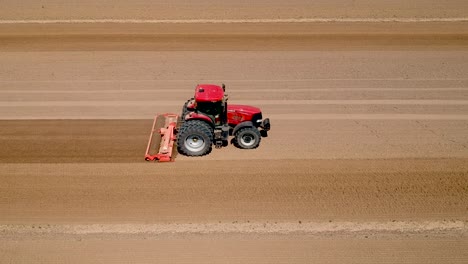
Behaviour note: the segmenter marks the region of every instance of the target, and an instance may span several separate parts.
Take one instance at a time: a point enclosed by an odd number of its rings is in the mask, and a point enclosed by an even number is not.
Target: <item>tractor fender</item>
[[[194,120],[200,120],[205,122],[211,126],[212,127],[214,127],[213,121],[207,116],[199,114],[195,112],[189,112],[185,117],[185,121]]]
[[[247,127],[254,127],[253,123],[250,121],[246,121],[241,123],[240,123],[235,126],[232,132],[232,135],[235,135],[237,131],[238,131],[242,128]]]

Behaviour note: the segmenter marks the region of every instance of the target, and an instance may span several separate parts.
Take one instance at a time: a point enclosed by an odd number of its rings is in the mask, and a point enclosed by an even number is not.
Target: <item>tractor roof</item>
[[[207,84],[198,84],[195,90],[195,97],[194,97],[196,102],[218,102],[223,100],[224,95],[224,91],[222,87],[217,85]]]

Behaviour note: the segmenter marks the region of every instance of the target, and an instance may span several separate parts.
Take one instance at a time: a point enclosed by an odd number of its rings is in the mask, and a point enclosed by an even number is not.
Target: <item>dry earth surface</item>
[[[248,23],[139,24],[0,24],[0,263],[161,263],[467,263],[468,257],[468,22],[386,23]],[[252,6],[246,1],[227,2],[200,1],[197,5],[176,1],[169,5],[139,1],[131,5],[124,1],[85,1],[69,13],[71,6],[63,1],[42,1],[38,7],[34,1],[6,1],[0,15],[5,20],[44,19],[234,19],[323,17],[360,18],[459,18],[466,14],[466,1],[378,1],[371,5],[366,1],[289,1],[287,8],[279,1],[258,1]],[[258,105],[272,121],[272,131],[257,150],[245,151],[229,146],[202,158],[178,157],[176,162],[164,164],[145,163],[143,157],[153,116],[159,112],[179,112],[182,102],[192,95],[196,83],[226,83],[231,102]]]
[[[28,0],[17,1],[13,0],[3,0],[0,15],[1,19],[10,20],[35,19],[41,20],[54,19],[278,19],[301,18],[378,18],[454,18],[467,17],[468,3],[463,0],[415,0],[411,1],[399,0],[388,1],[384,0],[291,0],[287,1],[273,0],[259,0],[253,1],[241,0],[237,1],[221,0],[216,1],[210,0],[187,1],[183,0],[161,1],[137,0],[133,1],[121,0],[82,0],[78,2],[62,0],[44,0],[40,1]]]

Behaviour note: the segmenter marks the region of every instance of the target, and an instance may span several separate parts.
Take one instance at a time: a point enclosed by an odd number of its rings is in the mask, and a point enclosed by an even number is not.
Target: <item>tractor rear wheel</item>
[[[198,120],[190,120],[184,122],[181,127],[178,133],[177,144],[178,152],[183,155],[190,156],[201,156],[206,155],[210,153],[212,149],[213,135],[213,130],[206,122]]]
[[[246,127],[241,129],[235,134],[235,138],[234,142],[236,147],[243,149],[254,149],[258,147],[260,143],[261,139],[261,135],[258,129],[254,127]]]

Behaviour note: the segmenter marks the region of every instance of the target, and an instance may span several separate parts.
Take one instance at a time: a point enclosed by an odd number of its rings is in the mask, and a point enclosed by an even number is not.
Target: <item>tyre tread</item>
[[[202,156],[206,155],[210,153],[212,149],[213,139],[213,132],[211,126],[204,121],[196,120],[190,120],[184,122],[181,126],[178,133],[177,144],[177,148],[179,153],[186,156]],[[184,142],[186,133],[194,130],[201,133],[207,136],[209,142],[206,142],[209,146],[206,152],[199,155],[191,153],[190,151],[185,148]]]
[[[243,128],[242,128],[238,131],[237,131],[233,141],[233,143],[237,148],[244,149],[255,149],[259,147],[261,140],[261,136],[260,132],[257,128],[253,127],[245,127]],[[243,131],[250,131],[257,135],[258,139],[258,140],[257,144],[251,147],[247,147],[247,148],[240,145],[237,139],[238,137]]]

